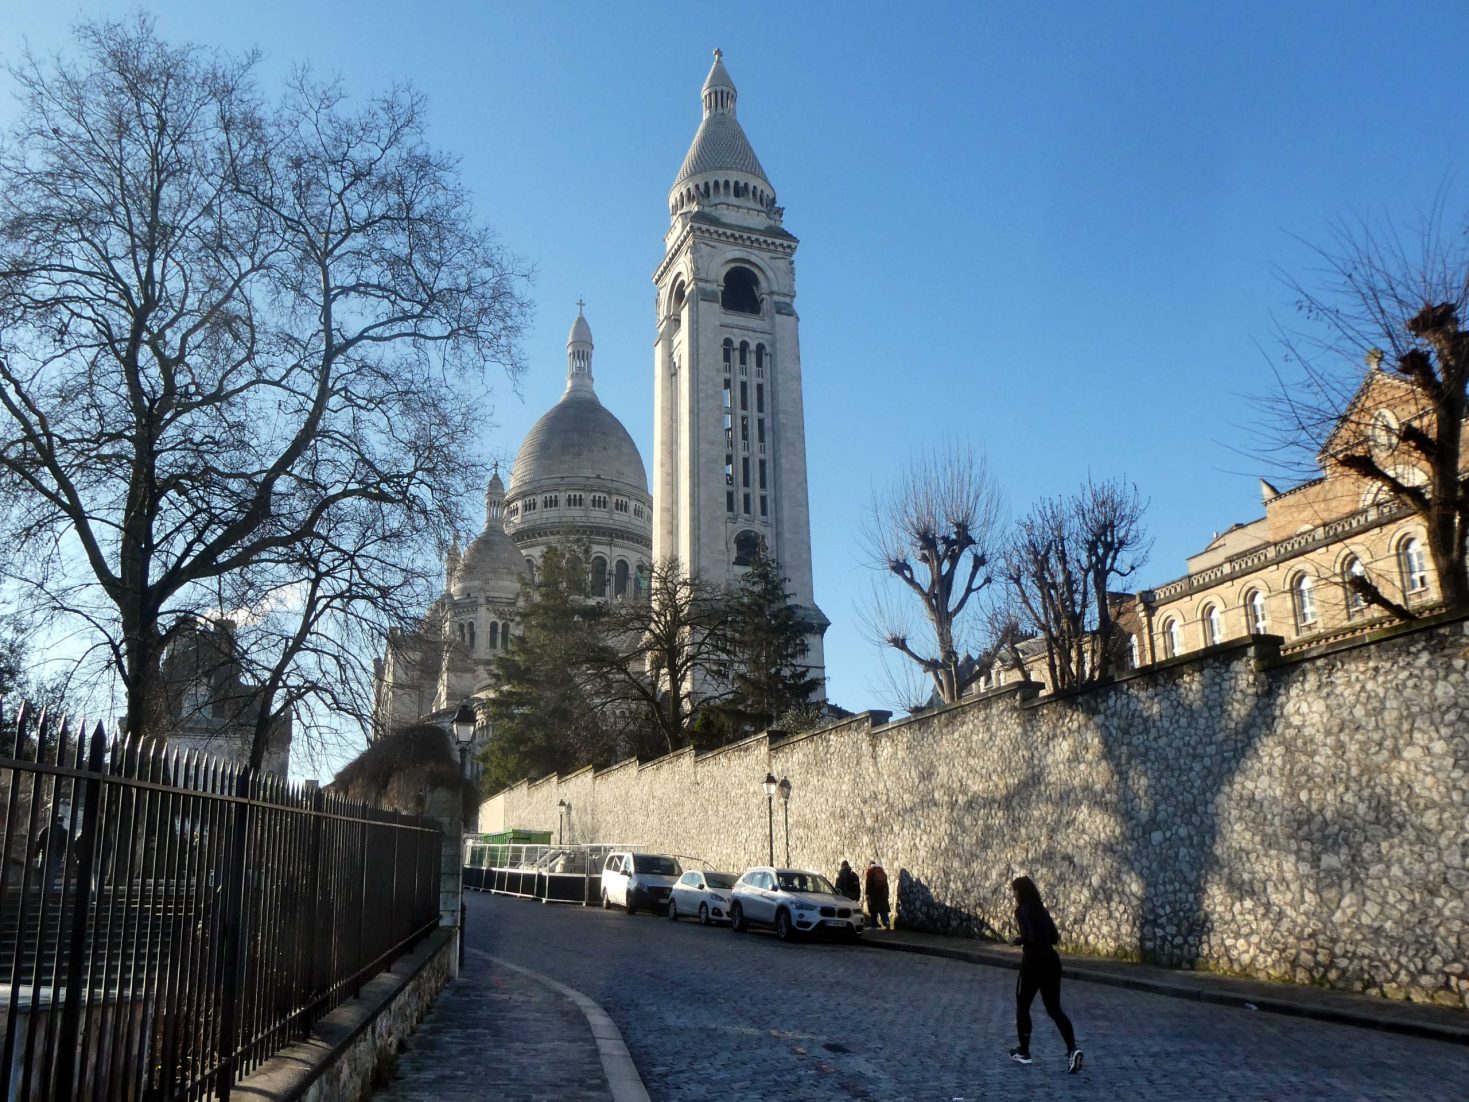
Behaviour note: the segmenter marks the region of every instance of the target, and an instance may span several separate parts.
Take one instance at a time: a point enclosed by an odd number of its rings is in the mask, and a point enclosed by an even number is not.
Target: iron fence
[[[90,729],[22,709],[11,719],[0,710],[0,1016],[0,1100],[228,1100],[233,1084],[283,1046],[304,1037],[312,1025],[438,924],[442,833],[436,824],[338,798],[194,752],[175,753],[155,743],[109,739],[100,724]]]

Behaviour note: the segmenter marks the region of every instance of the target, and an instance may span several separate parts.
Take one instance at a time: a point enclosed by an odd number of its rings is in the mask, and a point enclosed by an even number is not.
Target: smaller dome
[[[576,344],[593,344],[591,330],[583,312],[579,309],[578,317],[574,321],[568,336],[568,346]]]
[[[451,549],[452,593],[457,599],[477,590],[512,599],[519,594],[520,579],[529,577],[529,568],[514,542],[504,529],[504,506],[505,488],[496,465],[486,489],[486,527],[459,556],[456,549]],[[457,569],[452,566],[454,556],[458,557]]]
[[[482,591],[512,599],[518,595],[521,580],[529,577],[529,566],[511,538],[500,526],[487,530],[474,539],[464,551],[454,580],[453,594],[456,598],[463,597],[474,591]]]

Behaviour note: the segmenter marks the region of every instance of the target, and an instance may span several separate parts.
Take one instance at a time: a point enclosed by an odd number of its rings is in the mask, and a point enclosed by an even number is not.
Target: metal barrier
[[[624,843],[597,843],[574,845],[535,844],[495,844],[467,835],[464,846],[463,879],[466,889],[537,900],[543,903],[571,903],[585,906],[600,903],[602,868],[609,853],[622,851],[651,852],[647,847]],[[711,867],[704,859],[682,855],[675,856],[687,869],[694,866]]]
[[[89,732],[21,710],[11,723],[0,713],[0,1009],[4,1035],[0,1100],[228,1099],[235,1081],[295,1039],[438,924],[442,834],[437,825],[305,789],[194,752],[179,755],[156,744],[109,740],[99,724]]]

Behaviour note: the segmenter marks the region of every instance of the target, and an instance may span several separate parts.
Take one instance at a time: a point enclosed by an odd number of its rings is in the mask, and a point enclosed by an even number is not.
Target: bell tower
[[[665,236],[665,254],[653,277],[657,290],[654,401],[654,558],[677,558],[684,567],[719,585],[736,581],[762,543],[779,564],[809,630],[806,662],[816,677],[824,678],[823,634],[829,622],[815,604],[812,577],[803,398],[793,257],[799,241],[783,227],[783,209],[736,116],[737,92],[717,50],[701,91],[702,120],[669,194],[670,226]]]

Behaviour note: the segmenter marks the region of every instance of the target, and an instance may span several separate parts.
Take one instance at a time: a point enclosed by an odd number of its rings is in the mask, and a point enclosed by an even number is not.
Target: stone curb
[[[585,1016],[592,1033],[614,1102],[650,1102],[650,1098],[617,1026],[601,1006],[584,994],[549,977],[474,948],[466,948],[467,952],[500,966],[522,974],[554,990],[576,1004]]]
[[[1397,1033],[1469,1046],[1469,1016],[1451,1009],[1382,1000],[1380,1006],[1373,997],[1238,979],[1204,973],[1185,973],[1109,961],[1104,968],[1084,957],[1062,956],[1067,979],[1141,991],[1171,997]],[[999,946],[951,946],[869,934],[863,937],[863,946],[937,957],[1014,970],[1019,968],[1019,953]]]

